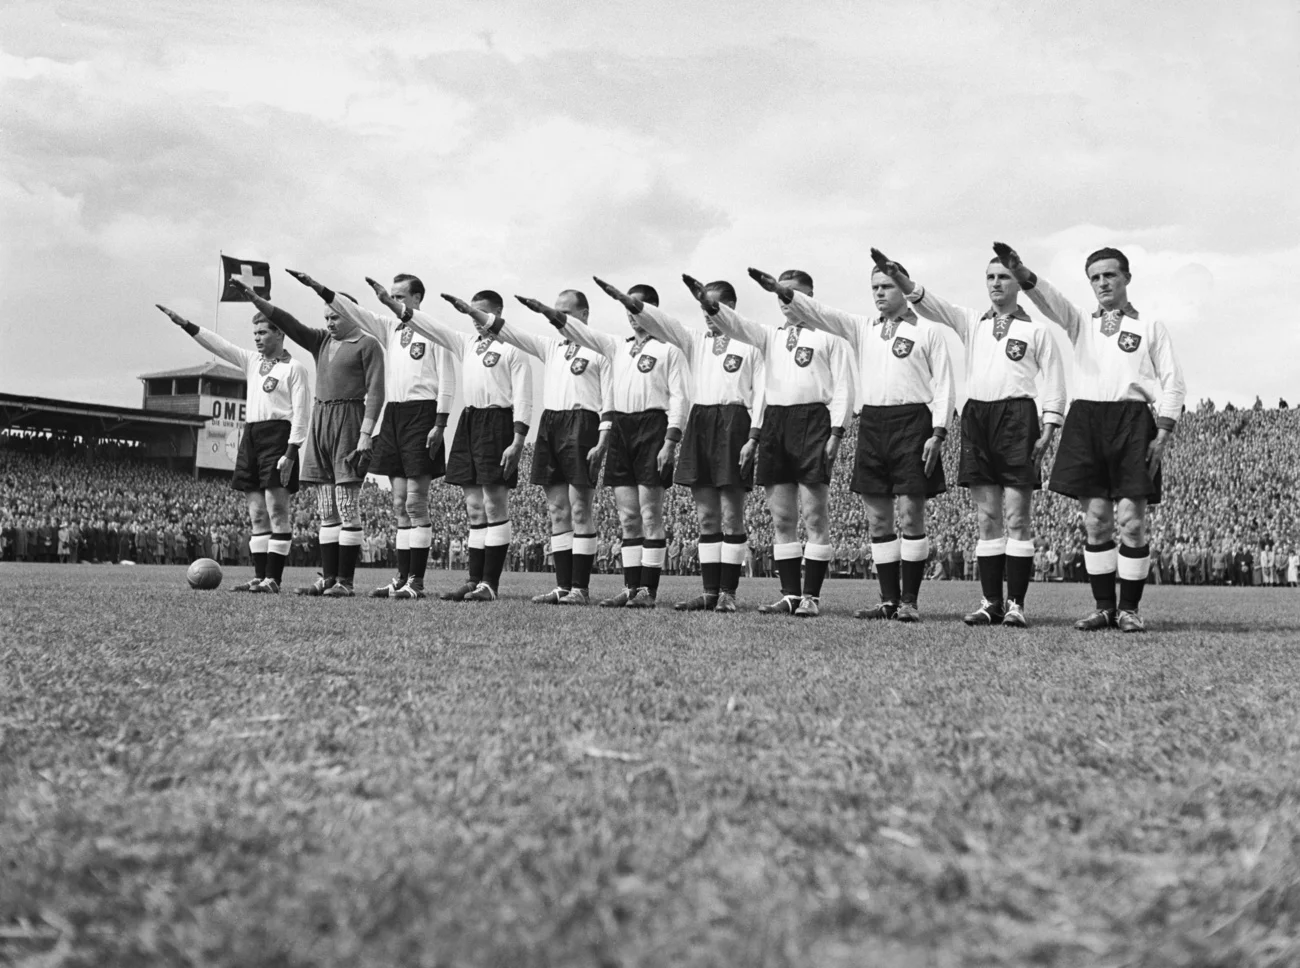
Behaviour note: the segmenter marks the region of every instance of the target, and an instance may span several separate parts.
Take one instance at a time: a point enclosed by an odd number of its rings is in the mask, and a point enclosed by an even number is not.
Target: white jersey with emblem
[[[984,312],[951,304],[921,285],[908,296],[921,316],[950,327],[957,333],[965,348],[966,393],[968,398],[986,402],[1018,398],[1038,398],[1037,376],[1043,377],[1042,417],[1045,424],[1063,424],[1066,401],[1064,369],[1060,354],[1046,326],[1034,320],[1019,305],[1008,314],[999,314],[992,308]]]
[[[199,327],[194,339],[217,356],[244,371],[247,379],[246,419],[249,423],[276,420],[288,421],[290,425],[289,444],[301,445],[306,440],[311,403],[311,394],[307,368],[283,350],[277,358],[270,359],[236,346],[214,332]]]
[[[484,337],[455,330],[445,322],[421,310],[415,310],[409,325],[460,360],[459,384],[464,406],[479,408],[513,408],[515,422],[527,424],[531,422],[533,405],[531,371],[522,351],[490,334]]]
[[[690,397],[693,404],[699,406],[739,405],[750,409],[752,426],[760,426],[764,361],[761,352],[752,345],[733,339],[720,331],[715,335],[707,330],[690,331],[676,318],[649,304],[645,304],[635,321],[650,335],[681,350],[689,362],[691,371]]]
[[[544,366],[543,409],[555,411],[581,409],[603,414],[613,410],[611,363],[603,354],[580,346],[572,341],[534,335],[509,324],[500,316],[490,328],[500,339],[541,360]]]
[[[1036,306],[1049,318],[1063,327],[1075,346],[1074,398],[1098,402],[1142,401],[1155,405],[1160,426],[1170,429],[1181,415],[1186,395],[1184,379],[1167,330],[1158,320],[1142,320],[1131,305],[1122,310],[1086,314],[1040,276],[1033,287],[1025,290]]]
[[[677,347],[652,337],[641,338],[634,336],[623,340],[595,330],[580,320],[570,317],[561,333],[574,342],[604,354],[612,363],[613,391],[613,411],[624,413],[638,413],[650,410],[663,410],[667,415],[669,428],[682,429],[689,406],[686,377],[687,367],[685,357]]]
[[[939,328],[928,321],[920,319],[909,309],[904,316],[896,319],[862,316],[838,310],[796,291],[790,303],[784,307],[788,317],[843,339],[855,350],[858,363],[858,407],[926,404],[931,409],[933,427],[946,428],[952,413],[954,393],[952,373],[946,344]]]
[[[853,394],[854,379],[846,345],[841,339],[806,327],[792,321],[778,328],[757,323],[742,316],[727,306],[721,305],[711,319],[719,330],[732,339],[752,345],[762,353],[764,360],[763,393],[765,406],[791,406],[821,402],[828,407],[832,427],[845,427]]]
[[[380,342],[385,347],[385,403],[402,403],[410,401],[436,400],[438,413],[451,412],[456,389],[456,380],[453,357],[442,348],[433,346],[410,327],[391,316],[381,316],[354,303],[345,296],[337,295],[329,306]]]

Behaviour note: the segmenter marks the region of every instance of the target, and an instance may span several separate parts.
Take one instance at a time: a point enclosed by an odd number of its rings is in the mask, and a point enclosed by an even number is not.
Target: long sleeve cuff
[[[921,302],[924,298],[926,292],[925,285],[917,284],[911,293],[907,294],[905,298],[913,304]]]
[[[1176,427],[1176,422],[1175,418],[1161,416],[1156,419],[1156,423],[1157,429],[1166,431],[1173,433]]]
[[[525,436],[527,435],[529,428],[529,424],[519,421],[515,421],[513,424],[513,429],[515,434]]]
[[[498,314],[488,328],[494,335],[499,335],[505,323],[504,317]]]
[[[1062,426],[1064,421],[1063,415],[1054,411],[1044,410],[1042,415],[1044,424],[1058,426]]]
[[[682,438],[682,430],[677,427],[669,427],[666,432],[666,440],[676,443],[680,442]]]
[[[948,432],[946,427],[942,426],[934,426],[932,429],[932,436],[942,441],[946,440]]]
[[[333,303],[337,294],[332,290],[328,288],[323,288],[319,294],[326,305]]]
[[[436,412],[434,425],[435,427],[444,428],[447,426],[450,414],[446,412]]]
[[[194,323],[186,321],[183,326],[184,331],[190,336],[194,337],[198,335],[200,331],[200,327]]]

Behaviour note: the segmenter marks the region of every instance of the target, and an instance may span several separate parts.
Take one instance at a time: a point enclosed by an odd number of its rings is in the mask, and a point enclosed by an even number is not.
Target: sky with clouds
[[[869,312],[869,245],[882,248],[935,290],[964,305],[984,303],[982,275],[992,239],[1011,241],[1032,266],[1089,306],[1083,255],[1104,243],[1123,247],[1132,259],[1134,304],[1170,325],[1194,401],[1300,401],[1300,136],[1300,8],[1291,0],[1268,0],[1236,7],[1206,0],[1056,4],[978,0],[750,2],[416,2],[274,3],[142,0],[129,4],[5,0],[0,18],[0,391],[138,406],[140,373],[208,359],[152,308],[159,301],[242,339],[249,308],[215,305],[219,251],[273,263],[274,300],[308,321],[320,320],[320,302],[279,270],[291,266],[367,298],[362,276],[416,272],[433,292],[491,288],[550,300],[562,287],[587,289],[596,326],[616,332],[623,319],[589,281],[593,272],[621,285],[655,283],[668,309],[699,319],[678,279],[682,272],[736,282],[743,311],[776,322],[773,300],[744,278],[745,266],[808,269],[824,301]]]

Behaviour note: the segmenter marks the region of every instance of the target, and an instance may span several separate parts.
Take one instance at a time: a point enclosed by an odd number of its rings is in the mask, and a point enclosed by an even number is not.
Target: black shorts
[[[810,485],[829,483],[832,471],[825,458],[825,447],[830,435],[829,411],[825,404],[812,403],[790,406],[770,406],[766,409],[758,443],[754,482],[760,486],[794,483]]]
[[[302,451],[301,482],[308,484],[339,484],[358,483],[364,478],[347,458],[356,448],[365,414],[365,403],[360,400],[341,400],[337,401],[315,401],[307,441]]]
[[[379,434],[374,446],[374,456],[370,469],[371,473],[390,477],[411,478],[427,475],[433,478],[441,477],[445,471],[444,445],[440,444],[431,457],[427,443],[428,435],[435,425],[438,404],[433,400],[415,400],[398,403],[390,402],[386,404]]]
[[[662,474],[657,467],[657,458],[666,438],[667,414],[661,410],[649,410],[636,413],[615,413],[606,463],[604,482],[606,486],[615,487],[637,486],[663,487],[672,483],[672,468],[667,466]]]
[[[922,495],[932,497],[947,491],[941,456],[930,476],[925,473],[923,452],[925,443],[933,434],[932,414],[927,404],[905,404],[892,406],[864,406],[859,415],[856,456],[851,488],[855,493],[872,496],[897,495]]]
[[[1041,487],[1041,476],[1033,460],[1033,449],[1040,436],[1037,407],[1030,397],[993,401],[968,400],[961,415],[961,448],[958,483],[964,487],[983,485],[1037,489]]]
[[[459,418],[446,468],[446,483],[459,486],[497,486],[516,487],[518,480],[518,466],[508,477],[504,475],[501,465],[502,455],[513,442],[514,436],[513,408],[496,407],[482,408],[466,407]]]
[[[291,427],[290,421],[269,420],[247,423],[240,442],[232,484],[233,489],[244,492],[264,490],[283,486],[277,464],[287,451]],[[301,459],[294,460],[288,491],[294,494],[299,488]]]
[[[1049,483],[1050,490],[1074,498],[1145,499],[1152,505],[1161,503],[1162,473],[1158,469],[1153,480],[1147,471],[1147,448],[1158,432],[1149,406],[1141,401],[1103,402],[1074,400],[1066,417]]]
[[[693,406],[687,420],[676,468],[675,483],[689,487],[711,487],[718,488],[739,487],[750,490],[754,481],[753,465],[744,476],[739,470],[740,453],[747,440],[751,424],[750,412],[740,404],[724,405]]]
[[[588,468],[587,454],[599,442],[599,415],[583,408],[563,411],[546,410],[542,413],[533,455],[530,482],[542,486],[565,483],[582,488],[593,488],[599,476],[599,466],[595,476],[591,475]]]

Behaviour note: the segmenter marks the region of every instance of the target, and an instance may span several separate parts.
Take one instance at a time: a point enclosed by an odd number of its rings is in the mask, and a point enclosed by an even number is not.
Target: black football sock
[[[470,525],[469,536],[467,544],[468,579],[470,583],[477,584],[484,580],[485,568],[485,545],[488,526],[486,523],[481,525]]]
[[[278,583],[282,581],[285,564],[292,545],[292,533],[273,533],[270,538],[267,557],[266,577]]]
[[[1126,611],[1136,611],[1140,603],[1149,571],[1149,545],[1134,547],[1121,545],[1119,549],[1118,571],[1119,577],[1119,592],[1118,609]]]
[[[642,537],[628,537],[624,536],[621,555],[622,561],[622,572],[625,588],[634,593],[640,585],[642,563],[644,551],[643,541]]]
[[[398,574],[398,583],[399,587],[403,584],[410,573],[411,561],[410,539],[411,527],[399,527],[397,532],[396,545],[396,554]]]
[[[807,543],[804,548],[804,556],[803,593],[814,598],[819,598],[821,589],[827,573],[830,559],[833,554],[833,547],[829,545],[819,545],[811,543]]]
[[[904,535],[901,544],[901,601],[915,605],[918,600],[927,562],[929,546],[926,535]]]
[[[340,547],[338,541],[320,543],[319,547],[322,575],[327,581],[338,577],[340,561]]]
[[[737,591],[743,568],[747,547],[747,533],[732,535],[724,535],[720,576],[720,591],[725,591],[734,595]]]
[[[656,597],[661,573],[666,555],[666,539],[662,538],[656,539],[646,538],[643,545],[640,587],[646,588],[652,597]]]
[[[882,602],[896,604],[901,600],[901,570],[900,566],[901,544],[896,534],[892,534],[871,538],[872,553],[877,572]]]
[[[802,597],[802,546],[798,541],[774,543],[773,553],[783,597]]]
[[[573,588],[573,553],[571,549],[553,550],[553,556],[557,586],[567,591]]]
[[[1007,541],[1005,537],[991,539],[982,539],[977,542],[976,550],[980,580],[983,598],[991,603],[998,604],[1003,601],[1003,585],[1007,562],[1006,549]]]
[[[1097,608],[1101,610],[1113,610],[1116,606],[1116,583],[1117,555],[1115,542],[1111,540],[1102,543],[1085,545],[1085,563]]]
[[[1026,598],[1034,567],[1034,544],[1032,539],[1020,540],[1008,538],[1006,560],[1006,577],[1007,599],[1023,606]]]
[[[589,589],[590,576],[594,566],[597,548],[597,535],[593,533],[589,534],[574,534],[572,556],[573,565],[572,570],[572,577],[573,587],[585,591]]]
[[[353,583],[357,563],[360,555],[361,547],[359,543],[344,543],[345,538],[350,542],[355,541],[360,535],[360,529],[344,527],[341,533],[338,553],[339,557],[338,574],[339,581],[349,586]]]
[[[700,534],[698,548],[702,582],[706,595],[715,595],[720,591],[722,568],[721,558],[723,539],[723,535],[719,533]]]

